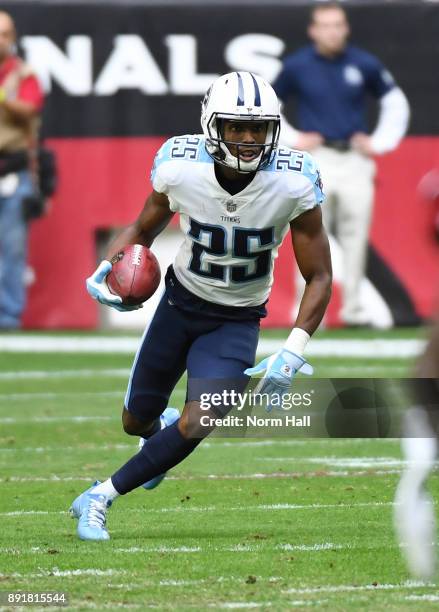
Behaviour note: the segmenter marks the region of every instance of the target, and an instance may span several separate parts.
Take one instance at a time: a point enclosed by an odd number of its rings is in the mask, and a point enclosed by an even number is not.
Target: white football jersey
[[[273,280],[273,269],[280,245],[289,229],[289,223],[296,217],[320,204],[324,199],[319,171],[313,158],[307,153],[280,147],[277,151],[270,165],[256,173],[251,183],[236,195],[231,195],[221,187],[216,178],[213,161],[206,151],[203,135],[186,135],[169,139],[157,153],[151,175],[152,184],[155,190],[168,196],[171,210],[179,213],[184,240],[174,262],[175,275],[184,287],[197,296],[214,303],[238,307],[260,305],[268,299]]]

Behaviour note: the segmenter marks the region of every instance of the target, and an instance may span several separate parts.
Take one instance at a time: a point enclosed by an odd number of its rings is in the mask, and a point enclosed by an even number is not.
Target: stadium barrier
[[[2,6],[16,17],[22,54],[38,70],[47,94],[43,126],[48,145],[57,151],[61,182],[49,216],[32,224],[30,243],[30,263],[35,273],[23,324],[30,328],[95,328],[100,322],[99,308],[86,296],[84,278],[96,267],[96,236],[133,221],[150,189],[148,176],[155,151],[168,135],[199,132],[200,97],[217,74],[236,69],[253,70],[272,80],[278,72],[282,56],[306,43],[307,5],[278,3],[256,4],[251,11],[237,0],[234,6],[183,4],[146,6],[128,2],[76,4],[73,0],[60,6],[51,2],[7,2]],[[439,164],[439,127],[433,102],[438,96],[434,59],[439,19],[439,6],[432,3],[382,2],[343,3],[348,7],[355,43],[378,55],[393,73],[408,96],[413,111],[410,133],[397,151],[378,159],[377,192],[371,239],[370,275],[374,289],[365,286],[366,298],[376,302],[378,324],[406,324],[430,315],[434,305],[438,250],[433,229],[433,210],[416,188],[425,174]],[[294,273],[290,243],[286,239],[277,264],[275,284],[266,325],[288,325],[292,322],[294,302]],[[339,292],[336,288],[327,318],[328,325],[338,325]]]

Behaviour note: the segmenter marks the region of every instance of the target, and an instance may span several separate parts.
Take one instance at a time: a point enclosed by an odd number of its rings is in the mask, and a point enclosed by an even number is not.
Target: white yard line
[[[88,445],[83,445],[59,447],[47,446],[40,447],[8,448],[0,448],[0,453],[38,453],[36,454],[55,452],[55,453],[76,452],[81,453],[93,451],[101,451],[105,452],[109,451],[113,452],[119,450],[123,451],[130,450],[135,452],[137,448],[137,445],[129,444],[109,444],[95,445],[92,444]],[[78,419],[82,419],[85,417],[75,417]],[[107,419],[111,417],[104,417]]]
[[[312,457],[305,460],[307,463],[318,464],[324,464],[333,467],[370,469],[371,468],[396,468],[403,469],[408,463],[408,461],[387,457],[369,457],[355,458],[345,457],[341,458],[331,457],[323,458],[325,457]]]
[[[112,548],[111,552],[121,554],[138,554],[161,553],[181,553],[185,554],[198,553],[223,552],[256,552],[262,549],[267,550],[280,550],[286,552],[318,552],[336,550],[351,550],[359,547],[350,543],[344,544],[329,543],[301,544],[281,544],[273,546],[268,542],[259,545],[241,544],[230,546],[210,546],[203,548],[199,546],[190,547],[188,546],[175,547],[163,545],[155,546],[120,548]],[[39,547],[23,548],[5,547],[0,549],[0,554],[47,554],[47,548]],[[389,548],[389,544],[379,544],[366,547],[375,550],[379,548]],[[93,551],[86,551],[82,554],[93,554]],[[399,548],[395,542],[393,548]],[[360,547],[364,550],[364,545]]]
[[[54,577],[64,577],[91,576],[103,576],[124,575],[128,572],[124,570],[110,569],[104,570],[92,568],[88,569],[65,570],[61,570],[54,568],[51,570],[41,570],[37,573],[18,573],[14,572],[9,574],[0,573],[0,578],[44,578],[49,576]]]
[[[381,584],[347,585],[331,585],[312,587],[289,588],[282,591],[283,594],[305,595],[322,594],[351,593],[381,591],[400,591],[423,588],[438,588],[437,583],[418,581],[406,581],[398,584],[388,583]],[[30,579],[52,577],[58,577],[62,578],[86,576],[110,576],[127,575],[128,571],[112,568],[103,570],[96,568],[69,570],[61,570],[54,568],[50,570],[41,570],[35,573],[22,573],[14,572],[10,574],[0,573],[1,579],[15,578]],[[229,576],[218,576],[214,579],[184,580],[161,580],[156,582],[149,580],[145,582],[143,586],[156,585],[173,587],[190,586],[215,582],[235,582],[242,585],[243,577]],[[436,592],[422,595],[408,595],[403,599],[414,601],[439,601],[439,596]],[[278,582],[279,578],[267,578],[269,582]],[[227,602],[233,605],[240,605],[242,602]],[[267,580],[265,577],[257,576],[257,580]],[[266,602],[254,604],[258,606],[265,606]],[[314,600],[303,600],[306,602],[319,603]],[[253,602],[243,602],[252,605]]]
[[[185,546],[179,547],[174,547],[162,545],[161,546],[151,547],[140,547],[122,548],[118,548],[112,549],[112,552],[128,554],[139,553],[148,553],[152,552],[163,553],[197,553],[202,552],[202,548],[198,546],[196,547],[189,547]]]
[[[300,440],[287,440],[283,439],[275,440],[248,440],[232,442],[218,439],[216,442],[205,441],[197,448],[217,451],[223,447],[241,449],[239,448],[276,447],[293,447],[306,445],[306,446],[324,443],[325,449],[328,445],[338,447],[338,446],[365,444],[365,439],[353,438],[355,439],[326,439]],[[74,446],[53,446],[10,448],[6,447],[0,448],[0,452],[58,452],[74,450],[81,452],[95,450],[101,450],[103,451],[125,449],[137,450],[137,444],[85,444]],[[388,438],[389,439],[382,438],[378,439],[373,439],[374,446],[377,442],[383,445],[390,444],[399,446],[399,440]],[[84,417],[78,416],[69,418],[82,419],[86,418],[99,419],[103,417],[98,416]]]
[[[18,511],[4,512],[0,513],[0,516],[7,517],[17,516],[36,515],[62,514],[65,514],[65,512],[55,511],[37,511],[33,510],[31,511]]]
[[[281,544],[275,547],[278,549],[285,551],[305,551],[309,552],[314,551],[319,552],[325,550],[338,550],[355,548],[356,547],[349,544],[320,543],[322,544],[316,544],[308,545],[302,544],[298,545],[286,544]]]
[[[135,354],[141,338],[128,337],[88,336],[84,337],[76,336],[21,334],[0,335],[0,351],[18,352],[95,353],[126,353]],[[417,356],[426,344],[423,340],[411,339],[314,339],[307,348],[307,357],[332,357],[387,358],[411,358]],[[258,354],[267,354],[275,352],[283,345],[284,339],[267,339],[261,338],[258,347]]]
[[[302,595],[307,594],[334,593],[349,592],[370,591],[393,590],[400,590],[427,587],[437,587],[436,583],[417,581],[408,581],[398,584],[377,584],[376,586],[372,584],[362,585],[332,585],[317,587],[291,588],[281,591],[285,594],[298,594]]]
[[[199,585],[208,583],[210,585],[220,583],[233,583],[242,584],[244,578],[241,576],[232,576],[234,575],[222,576],[220,575],[207,578],[195,579],[176,579],[146,580],[136,584],[130,581],[130,583],[108,584],[108,587],[115,588],[137,588],[149,586],[165,586],[174,587]],[[120,574],[125,575],[130,574],[125,570],[113,569],[101,570],[96,568],[72,570],[61,571],[56,568],[53,570],[41,570],[37,573],[22,573],[4,574],[0,573],[0,578],[8,578],[12,577],[23,578],[44,578],[48,576],[64,577],[88,575],[93,576],[111,576]],[[282,577],[255,576],[258,580],[270,583],[282,581]]]
[[[409,595],[403,598],[406,600],[409,601],[418,601],[439,602],[439,595],[429,594],[426,594],[422,595]]]
[[[95,609],[100,610],[129,609],[139,610],[140,609],[144,610],[146,606],[144,603],[140,604],[130,604],[126,602],[122,602],[118,603],[114,602],[108,603],[104,603],[101,601],[98,603],[93,602],[88,599],[84,602],[79,599],[78,605],[74,607],[71,606],[67,609],[74,610]],[[56,612],[60,609],[58,608],[51,608]],[[109,587],[113,585],[107,585]],[[46,610],[46,607],[43,609]]]
[[[325,604],[330,600],[326,599],[313,600],[315,599],[311,600],[296,600],[290,601],[287,603],[291,606],[296,607],[311,607],[318,606],[324,604]]]
[[[83,454],[84,452],[99,451],[106,452],[125,451],[130,450],[134,453],[137,449],[137,445],[129,444],[111,444],[95,445],[92,444],[88,445],[84,445],[60,447],[45,446],[41,447],[9,448],[0,448],[0,455],[3,453],[34,453],[38,454],[51,453],[61,453],[70,452]],[[77,417],[77,419],[84,419],[84,417]],[[106,417],[105,420],[107,420],[112,417]]]
[[[345,468],[374,468],[381,467],[402,468],[406,466],[408,462],[399,458],[387,457],[345,457],[341,458],[324,456],[305,457],[288,455],[290,456],[262,457],[256,457],[251,461],[266,462],[292,462],[296,464],[321,464]],[[46,446],[48,447],[0,448],[0,453],[49,453],[76,452],[81,453],[92,451],[100,451],[105,452],[118,450],[123,451],[130,450],[134,452],[137,450],[137,445],[131,444],[111,444],[91,445],[85,445],[58,447]],[[100,419],[103,417],[68,417],[79,421],[90,419]],[[217,450],[221,449],[221,445],[215,445]],[[107,419],[111,417],[104,417]]]
[[[43,416],[39,417],[21,417],[23,418],[8,417],[0,418],[0,424],[32,423],[42,423],[61,422],[84,423],[96,421],[105,421],[120,420],[120,417],[112,416],[73,416],[69,417],[57,416]]]
[[[140,342],[140,333],[138,338],[134,337],[91,336],[75,336],[28,334],[9,334],[5,335],[0,335],[0,351],[15,352],[23,352],[44,353],[48,352],[63,353],[109,353],[134,354],[136,351]]]
[[[267,504],[252,506],[247,506],[244,508],[233,508],[233,510],[266,510],[270,511],[275,510],[301,510],[324,509],[335,509],[339,508],[346,509],[350,509],[362,507],[370,507],[393,506],[393,502],[356,502],[351,504],[347,503],[331,504],[321,504],[317,503],[313,504],[293,504],[289,503]]]
[[[119,377],[124,378],[129,376],[130,372],[129,368],[121,369],[79,369],[53,370],[38,370],[10,371],[0,372],[0,380],[38,380],[61,379],[71,378],[75,379],[80,378],[110,378]]]
[[[380,364],[367,366],[363,365],[349,365],[341,366],[327,365],[319,365],[318,372],[319,378],[326,378],[326,372],[328,372],[332,378],[343,378],[347,377],[352,378],[373,378],[372,374],[377,374],[376,378],[382,378],[382,374],[383,366]],[[404,374],[408,372],[408,367],[406,364],[398,365],[390,363],[386,363],[385,367],[386,371],[386,377],[391,378],[390,373],[395,374]],[[344,375],[349,374],[349,377]]]
[[[71,398],[89,397],[93,398],[102,397],[123,397],[126,393],[123,391],[90,391],[84,392],[81,391],[77,392],[35,392],[27,393],[29,392],[21,393],[0,393],[0,402],[21,401],[26,401],[38,399],[48,399]]]
[[[270,602],[263,602],[226,602],[213,604],[209,607],[213,607],[223,609],[259,609],[267,607],[271,607],[273,604]]]
[[[369,339],[365,340],[353,339],[327,339],[323,340],[315,339],[310,342],[305,353],[309,357],[348,357],[382,359],[407,359],[415,357],[421,353],[425,346],[425,341],[414,339]],[[271,353],[279,350],[280,346],[276,349],[270,345],[270,341],[263,341],[261,348],[261,353],[263,346],[264,352]]]
[[[354,457],[345,457],[341,458],[331,457],[305,457],[284,456],[280,457],[265,457],[260,459],[265,462],[292,462],[296,464],[310,464],[327,465],[332,467],[336,467],[352,469],[356,469],[397,468],[400,470],[407,466],[408,461],[389,457],[364,457],[360,458]],[[439,465],[437,461],[435,465]]]
[[[132,508],[124,510],[127,513],[140,513],[145,512],[149,513],[184,512],[191,512],[202,513],[214,511],[230,511],[235,512],[242,511],[246,512],[251,511],[268,511],[291,510],[348,509],[354,509],[362,507],[381,507],[394,506],[393,502],[354,502],[356,503],[324,504],[315,503],[311,504],[293,504],[289,503],[267,504],[234,507],[226,506],[197,506],[183,505],[175,507],[151,508],[146,509]],[[42,511],[38,510],[22,511],[18,510],[9,512],[0,512],[1,517],[29,516],[46,515],[67,515],[67,511]]]
[[[258,473],[240,474],[215,474],[182,476],[174,475],[167,476],[167,480],[180,482],[205,481],[249,480],[315,478],[325,478],[329,477],[346,478],[369,476],[375,477],[380,476],[399,475],[403,470],[360,470],[344,471],[340,470],[332,471],[328,470],[287,472]],[[53,483],[72,482],[93,482],[94,478],[90,476],[67,476],[65,477],[52,474],[48,476],[25,477],[12,475],[7,477],[0,477],[0,483],[21,482],[25,483],[30,482],[49,482]]]
[[[167,480],[180,482],[203,481],[209,480],[213,481],[242,480],[288,479],[309,478],[325,478],[329,477],[348,478],[367,476],[377,477],[378,476],[399,475],[402,470],[395,470],[377,470],[343,471],[339,470],[335,471],[322,470],[316,471],[281,472],[265,473],[235,474],[214,474],[183,476],[171,475],[167,476]],[[0,483],[23,482],[50,482],[54,483],[59,482],[93,482],[94,477],[76,476],[70,476],[64,477],[55,475],[45,476],[25,477],[12,475],[7,477],[0,477]]]
[[[161,545],[159,546],[140,547],[120,548],[112,548],[111,553],[135,554],[140,553],[195,553],[202,552],[202,548],[198,546],[196,547],[190,547],[186,546],[176,547]],[[37,546],[25,549],[9,548],[0,548],[0,553],[12,553],[10,554],[25,553],[31,554],[40,553],[47,554],[47,548]],[[86,551],[92,553],[93,555],[93,551]],[[224,549],[218,548],[219,551]],[[213,550],[210,547],[209,550]]]
[[[168,476],[168,480],[180,480],[184,481],[191,480],[240,480],[244,479],[261,480],[274,478],[275,479],[309,477],[313,478],[318,477],[348,477],[370,475],[376,476],[394,474],[400,474],[402,470],[392,470],[373,470],[372,472],[368,470],[354,470],[350,471],[342,470],[329,470],[307,471],[259,473],[239,474],[216,474],[189,476]]]
[[[93,481],[93,479],[89,477],[76,476],[60,477],[56,475],[52,475],[48,477],[25,477],[13,476],[2,478],[0,478],[0,483],[19,482],[49,482],[53,483],[60,482],[86,482],[91,484]]]
[[[401,592],[416,589],[437,589],[437,583],[418,581],[406,581],[397,584],[393,583],[356,585],[348,584],[341,584],[312,587],[300,587],[284,589],[281,593],[289,595],[329,595],[343,593],[348,593],[352,594],[364,592],[385,591]],[[94,568],[67,570],[61,570],[55,568],[31,573],[0,573],[0,578],[5,579],[16,578],[25,580],[52,577],[56,578],[99,577],[106,577],[123,576],[129,573],[125,570],[112,568],[104,569]],[[207,578],[188,580],[163,580],[142,582],[142,586],[157,585],[161,587],[177,588],[197,585],[227,582],[241,584],[244,577],[230,576],[217,576],[213,579]],[[221,605],[213,604],[208,607],[220,607],[224,609],[250,609],[273,606],[271,601],[257,602],[250,601],[242,602],[221,602]],[[402,595],[405,601],[418,602],[439,602],[439,593],[431,593]],[[298,599],[288,602],[290,606],[297,607],[313,606],[328,603],[329,599]],[[116,549],[112,552],[160,552],[160,546],[156,549]],[[279,582],[282,578],[276,577],[269,578],[256,576],[257,581]],[[114,588],[132,588],[132,581],[126,584],[108,585]],[[315,544],[312,549],[317,551],[326,550],[329,545],[321,545]],[[0,549],[0,552],[7,552],[12,555],[23,551]],[[180,549],[169,547],[169,552],[186,551],[184,546]],[[40,552],[37,546],[30,552]],[[294,550],[304,550],[301,545]],[[196,551],[189,548],[188,551]]]
[[[38,370],[10,371],[0,372],[0,381],[54,380],[116,378],[128,379],[131,370],[127,368],[122,368],[118,369],[83,369],[71,370],[67,369],[63,370]],[[345,365],[347,366],[331,366],[327,368],[324,366],[319,368],[320,378],[324,371],[328,370],[332,376],[349,374],[349,378],[356,374],[360,378],[369,377],[373,374],[381,374],[382,368],[380,365],[366,366]],[[390,364],[386,366],[386,373],[401,374],[407,372],[407,365],[400,365]]]

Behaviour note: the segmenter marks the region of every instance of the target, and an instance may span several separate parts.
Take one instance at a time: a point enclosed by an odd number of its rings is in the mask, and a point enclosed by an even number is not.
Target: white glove
[[[112,264],[108,260],[103,260],[99,265],[95,272],[86,280],[86,284],[87,290],[91,297],[103,304],[112,307],[121,312],[136,310],[142,307],[142,305],[126,305],[122,303],[121,297],[111,293],[106,282],[106,277],[112,268]]]
[[[249,376],[265,372],[264,378],[258,384],[253,393],[256,394],[267,394],[269,397],[266,407],[267,412],[271,411],[274,407],[282,409],[282,398],[288,395],[289,389],[293,378],[299,370],[305,374],[309,375],[313,375],[313,368],[304,358],[284,348],[264,359],[254,367],[246,369],[244,373]],[[273,395],[277,397],[277,401],[275,403]]]

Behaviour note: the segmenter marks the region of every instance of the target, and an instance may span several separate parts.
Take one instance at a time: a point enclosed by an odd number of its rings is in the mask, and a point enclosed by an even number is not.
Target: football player
[[[436,543],[435,510],[433,501],[426,488],[428,478],[434,467],[438,454],[439,420],[439,320],[435,326],[425,352],[419,362],[416,374],[420,377],[413,380],[414,385],[413,394],[416,402],[414,407],[407,412],[405,420],[405,436],[402,441],[402,449],[407,462],[396,491],[394,518],[396,530],[411,573],[414,577],[425,579],[434,577],[436,570]]]
[[[322,226],[321,204],[323,197],[320,175],[313,158],[307,153],[278,147],[280,124],[279,102],[271,85],[259,76],[248,72],[234,72],[222,76],[213,83],[204,97],[201,118],[203,134],[174,137],[167,141],[157,153],[151,175],[153,190],[137,220],[123,231],[111,246],[107,258],[87,281],[87,288],[92,297],[109,306],[124,309],[121,299],[109,292],[105,279],[111,268],[110,258],[127,244],[138,243],[149,246],[177,212],[184,239],[173,264],[166,273],[166,289],[150,325],[145,332],[131,372],[122,417],[124,432],[142,437],[140,451],[103,483],[96,483],[73,502],[71,512],[78,520],[78,536],[86,540],[107,540],[106,513],[114,499],[140,486],[151,489],[162,480],[166,472],[190,454],[203,439],[191,415],[199,410],[199,396],[189,390],[181,418],[178,411],[167,406],[172,390],[186,369],[189,380],[218,379],[240,380],[246,386],[249,375],[266,372],[258,391],[269,394],[284,394],[297,371],[312,373],[312,368],[303,357],[305,346],[322,319],[331,292],[331,263],[327,237]],[[290,229],[294,250],[306,287],[295,326],[279,351],[254,367],[260,319],[266,315],[266,305],[273,280],[273,266],[280,245]]]

